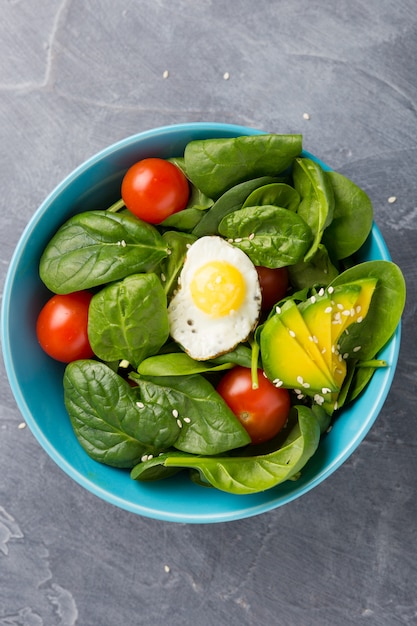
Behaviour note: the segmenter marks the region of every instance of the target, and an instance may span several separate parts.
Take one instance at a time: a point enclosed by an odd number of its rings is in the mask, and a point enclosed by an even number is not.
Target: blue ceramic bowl
[[[399,352],[400,325],[381,355],[391,366],[376,372],[364,394],[337,419],[331,431],[323,437],[317,452],[306,467],[298,481],[289,481],[263,493],[237,496],[195,485],[185,474],[155,483],[141,483],[131,480],[129,472],[104,466],[90,459],[77,442],[64,406],[62,380],[64,367],[48,357],[39,347],[35,332],[37,314],[50,295],[39,279],[38,270],[39,258],[48,241],[62,223],[74,213],[88,209],[106,208],[120,197],[120,182],[125,171],[133,162],[148,156],[168,157],[181,154],[188,141],[201,138],[228,137],[262,132],[250,128],[216,123],[191,123],[154,129],[125,139],[107,148],[81,165],[56,188],[33,215],[18,244],[10,265],[3,294],[1,335],[5,364],[11,387],[20,411],[35,437],[58,466],[77,482],[104,500],[134,513],[162,520],[191,523],[208,523],[229,521],[256,515],[286,504],[315,487],[335,471],[354,451],[369,431],[382,407],[392,382]],[[376,225],[361,252],[361,260],[382,259],[390,260],[389,252]]]

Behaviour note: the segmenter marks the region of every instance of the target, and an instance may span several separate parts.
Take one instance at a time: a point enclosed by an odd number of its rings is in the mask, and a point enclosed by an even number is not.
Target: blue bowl
[[[299,480],[286,482],[270,490],[252,495],[233,495],[199,486],[181,474],[164,481],[153,483],[139,483],[131,479],[128,471],[108,467],[91,460],[80,446],[74,434],[64,406],[62,379],[64,366],[50,359],[39,347],[35,332],[37,315],[50,294],[39,279],[38,264],[43,249],[61,224],[73,214],[86,209],[106,208],[120,197],[120,185],[124,172],[133,162],[148,156],[168,157],[181,154],[186,144],[195,139],[258,134],[262,131],[239,126],[215,123],[191,123],[153,129],[127,138],[107,148],[84,163],[66,178],[47,198],[32,217],[17,246],[8,271],[3,294],[1,336],[6,370],[15,399],[24,419],[43,448],[61,469],[81,485],[99,497],[119,507],[140,515],[162,520],[186,523],[208,523],[229,521],[256,515],[286,504],[312,489],[333,473],[355,450],[371,428],[381,409],[391,385],[398,357],[400,341],[400,325],[380,355],[391,366],[377,371],[366,390],[336,421],[332,429],[323,437],[317,452],[305,468]],[[370,237],[361,250],[361,260],[381,259],[390,260],[389,252],[378,228],[374,225]]]

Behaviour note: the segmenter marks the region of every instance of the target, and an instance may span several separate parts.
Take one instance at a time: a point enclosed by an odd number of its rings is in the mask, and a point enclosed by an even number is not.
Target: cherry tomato
[[[159,224],[172,214],[178,212],[186,207],[190,193],[188,181],[180,169],[172,163],[160,158],[146,158],[136,163],[128,169],[122,181],[121,194],[125,206],[135,215],[148,223]]]
[[[87,328],[89,306],[92,296],[89,292],[81,291],[63,295],[55,295],[45,304],[40,313],[37,320],[36,330],[39,343],[45,352],[54,359],[66,363],[79,359],[90,358],[94,355],[88,339]]]
[[[257,270],[262,294],[262,310],[266,311],[270,311],[275,304],[284,297],[288,289],[289,283],[289,277],[287,267],[273,269],[264,267],[257,266],[256,269]]]
[[[287,389],[275,387],[263,374],[262,370],[258,369],[258,388],[253,390],[251,369],[237,366],[224,375],[217,387],[217,391],[236,416],[247,431],[253,444],[265,442],[277,435],[286,423],[290,410],[290,395]]]

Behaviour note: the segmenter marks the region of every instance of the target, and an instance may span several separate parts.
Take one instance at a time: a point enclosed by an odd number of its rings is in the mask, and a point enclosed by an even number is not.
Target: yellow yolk
[[[239,308],[242,304],[244,300],[246,291],[246,286],[244,277],[238,269],[230,263],[223,261],[210,261],[196,270],[193,276],[190,286],[191,295],[195,305],[202,311],[208,315],[214,317],[222,317],[228,315]]]

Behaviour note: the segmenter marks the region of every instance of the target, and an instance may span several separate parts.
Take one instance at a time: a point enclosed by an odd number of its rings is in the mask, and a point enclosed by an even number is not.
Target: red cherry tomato
[[[258,388],[253,390],[251,369],[237,366],[224,375],[217,387],[217,391],[236,416],[247,431],[253,444],[265,442],[276,436],[286,423],[290,410],[290,395],[287,389],[275,387],[263,374],[262,370],[258,370]]]
[[[262,294],[262,310],[266,311],[270,311],[275,304],[285,296],[289,286],[289,277],[287,267],[273,269],[264,267],[257,266],[256,269],[257,270]]]
[[[94,355],[88,339],[87,328],[89,306],[92,296],[89,292],[81,291],[63,295],[55,295],[45,304],[40,313],[37,320],[36,330],[39,343],[45,352],[54,359],[66,363],[79,359],[90,358]]]
[[[123,178],[121,189],[121,193],[124,204],[134,215],[151,224],[159,224],[172,214],[178,212],[186,207],[190,193],[188,181],[180,169],[172,163],[160,158],[148,158],[140,161],[131,166]]]

